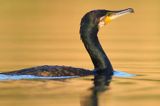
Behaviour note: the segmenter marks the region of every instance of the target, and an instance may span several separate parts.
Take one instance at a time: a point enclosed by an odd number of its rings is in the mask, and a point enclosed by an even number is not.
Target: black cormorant
[[[5,72],[0,74],[7,75],[31,75],[47,77],[51,77],[68,76],[84,76],[96,74],[105,75],[107,79],[111,79],[111,75],[112,76],[114,71],[112,65],[109,60],[107,56],[101,46],[97,35],[100,28],[101,27],[107,24],[112,20],[123,15],[134,12],[132,8],[127,8],[127,9],[115,11],[105,10],[104,9],[98,10],[94,10],[89,12],[84,15],[81,21],[80,27],[80,31],[81,39],[85,47],[89,54],[94,66],[94,71],[81,68],[76,68],[68,66],[50,66],[46,65],[23,69],[10,72]]]

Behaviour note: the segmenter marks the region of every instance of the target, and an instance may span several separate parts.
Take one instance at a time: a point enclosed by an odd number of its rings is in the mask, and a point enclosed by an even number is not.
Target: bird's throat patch
[[[106,16],[105,19],[105,23],[107,24],[111,22],[111,18],[108,16]]]

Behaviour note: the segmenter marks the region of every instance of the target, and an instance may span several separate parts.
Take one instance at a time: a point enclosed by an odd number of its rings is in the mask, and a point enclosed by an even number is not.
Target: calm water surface
[[[160,26],[159,16],[160,9],[158,0],[146,1],[147,0],[135,1],[130,1],[126,0],[114,2],[115,1],[102,0],[102,2],[94,0],[84,1],[71,1],[65,2],[60,0],[48,1],[30,1],[26,0],[15,2],[11,0],[4,1],[0,1],[0,69],[1,72],[22,68],[43,65],[67,65],[92,69],[93,67],[89,57],[84,48],[79,36],[79,25],[81,17],[89,10],[100,8],[113,9],[121,9],[131,7],[135,9],[135,14],[127,15],[112,22],[110,25],[106,26],[100,30],[99,35],[103,48],[107,53],[115,69],[121,70],[140,75],[133,78],[116,78],[114,77],[110,87],[106,92],[100,94],[99,101],[100,106],[159,106],[160,102],[160,45],[160,30],[158,29]],[[41,80],[30,80],[8,81],[0,81],[0,106],[76,106],[85,106],[85,103],[92,94],[90,88],[93,86],[92,77],[86,77],[84,78],[77,78],[63,81]]]

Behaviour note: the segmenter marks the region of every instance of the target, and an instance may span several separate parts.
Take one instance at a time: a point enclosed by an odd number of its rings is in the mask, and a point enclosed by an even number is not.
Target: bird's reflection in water
[[[80,102],[81,106],[99,106],[99,99],[100,95],[108,90],[109,85],[110,81],[105,81],[105,76],[103,75],[97,75],[96,77],[95,75],[94,82],[94,86],[90,89],[89,89],[88,93],[89,91],[89,95],[86,96],[86,95],[82,97]]]

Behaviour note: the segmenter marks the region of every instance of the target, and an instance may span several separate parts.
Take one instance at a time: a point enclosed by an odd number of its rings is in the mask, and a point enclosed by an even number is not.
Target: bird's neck
[[[91,28],[86,26],[85,28],[81,28],[80,35],[81,33],[81,38],[85,47],[89,54],[91,59],[92,59],[93,65],[94,63],[94,68],[99,70],[103,70],[106,69],[112,71],[113,71],[112,65],[111,64],[101,45],[99,41],[97,36],[98,32],[98,28],[97,27],[93,27]]]

